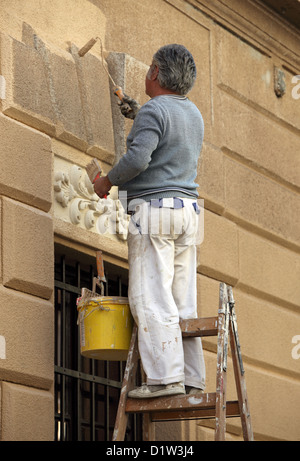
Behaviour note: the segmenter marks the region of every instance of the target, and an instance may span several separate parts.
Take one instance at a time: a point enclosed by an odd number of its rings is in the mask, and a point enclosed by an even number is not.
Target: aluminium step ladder
[[[216,392],[196,395],[179,395],[146,399],[137,399],[127,398],[128,392],[134,388],[135,380],[139,359],[137,340],[137,326],[134,325],[122,386],[112,441],[120,441],[124,440],[129,413],[144,413],[149,423],[157,421],[165,421],[195,419],[215,419],[215,441],[225,441],[226,423],[226,417],[240,417],[241,421],[244,441],[254,441],[245,380],[243,363],[240,348],[232,287],[220,282],[219,308],[217,317],[201,318],[180,321],[182,337],[194,337],[217,336],[217,363]],[[228,346],[230,344],[238,401],[226,401],[227,373]],[[151,428],[145,435],[147,440],[151,440]]]

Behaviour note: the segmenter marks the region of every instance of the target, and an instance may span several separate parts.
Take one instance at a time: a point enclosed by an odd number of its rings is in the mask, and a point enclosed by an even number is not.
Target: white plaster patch
[[[262,75],[262,80],[267,84],[265,85],[270,86],[272,80],[272,76],[270,71],[268,70]]]
[[[4,76],[0,75],[0,98],[1,100],[5,100],[6,96],[6,81]]]
[[[0,359],[6,359],[6,342],[5,337],[0,335]]]

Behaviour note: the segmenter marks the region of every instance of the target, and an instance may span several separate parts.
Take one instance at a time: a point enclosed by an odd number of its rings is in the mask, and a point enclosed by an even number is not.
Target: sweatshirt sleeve
[[[157,147],[163,134],[163,123],[161,113],[157,106],[150,101],[140,109],[132,128],[133,137],[125,155],[120,160],[110,171],[108,174],[108,178],[113,185],[119,186],[129,181],[147,169],[151,160],[152,153]]]

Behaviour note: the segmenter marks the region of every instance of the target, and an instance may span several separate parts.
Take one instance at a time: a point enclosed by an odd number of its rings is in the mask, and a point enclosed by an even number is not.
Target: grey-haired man
[[[197,165],[203,142],[204,126],[200,111],[186,96],[193,86],[196,78],[196,66],[192,55],[183,45],[172,44],[160,48],[155,54],[145,80],[146,93],[151,99],[141,107],[131,98],[125,99],[131,110],[121,105],[122,114],[135,120],[127,140],[127,152],[105,177],[98,179],[94,186],[96,193],[102,198],[114,184],[119,187],[119,192],[126,192],[129,210],[132,214],[128,237],[129,283],[128,293],[131,311],[138,326],[139,352],[148,382],[128,393],[131,398],[151,398],[159,396],[201,392],[205,386],[205,368],[201,338],[182,338],[179,323],[180,318],[197,318],[197,291],[196,238],[198,222],[197,187],[195,180],[197,173]]]

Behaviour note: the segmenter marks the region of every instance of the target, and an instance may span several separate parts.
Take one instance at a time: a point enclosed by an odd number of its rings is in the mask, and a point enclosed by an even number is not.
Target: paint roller
[[[93,37],[95,38],[91,38],[78,52],[78,56],[82,57],[93,47],[98,40],[99,40],[101,48],[101,54],[102,64],[109,78],[113,84],[114,88],[113,92],[123,103],[124,95],[121,86],[117,86],[107,68],[104,63],[105,62],[103,52],[103,48],[102,41],[100,37]],[[131,110],[130,106],[128,104],[127,110]]]

